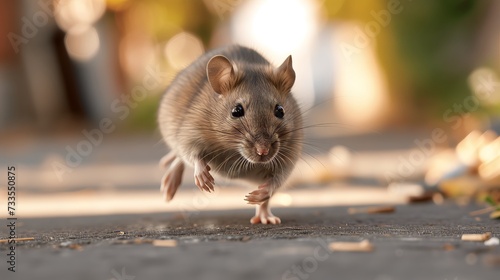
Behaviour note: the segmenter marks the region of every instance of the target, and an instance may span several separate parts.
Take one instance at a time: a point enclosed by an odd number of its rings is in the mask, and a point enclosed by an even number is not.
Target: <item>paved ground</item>
[[[463,233],[492,232],[494,236],[500,236],[500,222],[486,218],[478,220],[467,215],[477,206],[460,207],[451,203],[441,205],[425,204],[397,206],[393,214],[366,214],[348,215],[346,207],[310,208],[282,208],[274,210],[285,222],[280,225],[249,225],[248,220],[251,213],[243,210],[194,213],[188,216],[160,213],[135,215],[33,219],[23,219],[17,230],[21,237],[35,237],[35,241],[18,243],[16,273],[7,271],[5,243],[0,246],[2,259],[0,269],[1,279],[189,279],[435,279],[500,279],[500,246],[488,247],[480,242],[464,242],[459,239]],[[326,249],[327,244],[333,241],[358,241],[369,239],[375,247],[372,252],[357,253],[349,252],[332,252]],[[159,239],[172,239],[178,241],[175,247],[153,246],[150,242]]]
[[[464,242],[460,240],[461,234],[490,232],[500,238],[500,222],[483,217],[479,220],[469,216],[469,212],[483,206],[460,207],[450,201],[440,205],[429,204],[397,205],[394,214],[348,214],[346,207],[298,208],[296,199],[305,195],[292,196],[292,208],[273,208],[273,212],[282,218],[283,225],[249,225],[252,209],[240,210],[202,211],[184,216],[179,213],[144,213],[133,215],[82,216],[89,209],[77,208],[81,214],[58,218],[23,218],[22,213],[30,206],[40,208],[40,217],[47,214],[41,201],[60,208],[61,215],[67,214],[69,208],[55,198],[62,194],[73,195],[74,202],[87,203],[89,207],[98,208],[103,205],[90,201],[91,195],[99,196],[101,190],[108,195],[114,191],[130,195],[138,191],[157,191],[159,179],[162,175],[156,164],[165,149],[154,140],[142,137],[123,142],[107,139],[62,181],[54,180],[51,162],[64,159],[66,144],[74,148],[80,137],[69,141],[37,140],[21,145],[0,145],[0,170],[6,170],[6,166],[13,164],[18,166],[19,206],[20,218],[16,229],[19,237],[35,237],[34,241],[17,243],[15,273],[8,271],[9,245],[0,244],[0,279],[95,279],[112,280],[172,279],[356,279],[390,280],[401,279],[432,279],[441,280],[500,279],[500,246],[489,247],[480,242]],[[385,187],[378,177],[382,172],[400,166],[398,151],[414,148],[413,139],[426,139],[429,134],[397,134],[393,136],[388,134],[353,137],[339,137],[315,142],[324,156],[334,144],[348,146],[352,153],[352,164],[347,168],[353,174],[343,183],[354,192],[356,183],[363,185],[360,189]],[[339,241],[359,241],[368,239],[375,246],[372,252],[333,252],[327,249],[329,243]],[[317,193],[318,199],[307,205],[315,205],[329,195],[325,186],[306,179],[297,192]],[[140,213],[131,206],[143,203],[153,211],[151,200],[142,202],[137,195],[136,200],[115,200],[130,203],[130,213]],[[0,212],[0,239],[8,235],[5,217]],[[177,199],[189,194],[194,187],[187,179]],[[155,246],[153,240],[175,240],[175,246],[165,247]],[[327,160],[317,156],[312,162],[318,161],[322,169],[328,169]],[[302,169],[301,177],[306,177],[310,169],[321,170],[311,167]],[[373,200],[374,196],[362,190],[360,194]],[[352,197],[343,196],[348,203],[356,204]],[[27,195],[38,199],[36,205]]]

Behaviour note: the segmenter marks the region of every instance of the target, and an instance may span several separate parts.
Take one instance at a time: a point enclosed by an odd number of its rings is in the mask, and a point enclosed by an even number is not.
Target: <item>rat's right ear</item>
[[[235,79],[235,72],[232,64],[226,57],[221,55],[218,55],[211,58],[208,63],[206,69],[208,80],[212,88],[216,93],[221,94],[226,94],[230,89]]]

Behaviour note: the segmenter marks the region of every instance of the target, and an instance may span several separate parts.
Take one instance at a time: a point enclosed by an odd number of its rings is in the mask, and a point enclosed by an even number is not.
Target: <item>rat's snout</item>
[[[270,146],[268,143],[260,144],[262,143],[257,143],[255,144],[256,152],[259,156],[265,156],[269,154]]]
[[[279,144],[277,140],[273,135],[262,134],[252,139],[254,141],[248,141],[246,146],[244,150],[244,155],[246,159],[254,163],[263,163],[268,162],[273,159],[277,152]]]

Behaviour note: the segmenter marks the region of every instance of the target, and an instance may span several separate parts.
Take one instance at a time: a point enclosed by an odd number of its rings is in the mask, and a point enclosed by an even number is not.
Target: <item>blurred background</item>
[[[292,178],[291,184],[311,188],[344,182],[346,186],[385,187],[392,181],[417,181],[431,186],[451,173],[461,175],[489,161],[473,182],[496,181],[500,176],[500,144],[494,131],[499,132],[500,94],[500,2],[496,1],[323,0],[71,0],[0,1],[0,106],[0,168],[17,165],[19,191],[29,202],[22,203],[27,216],[48,215],[111,213],[123,211],[175,211],[179,206],[166,205],[157,191],[162,173],[156,163],[167,151],[157,129],[156,114],[161,94],[176,74],[206,51],[221,46],[236,43],[255,48],[276,65],[292,54],[297,77],[293,92],[307,113],[306,152],[299,166],[300,180]],[[297,202],[294,195],[285,193],[277,201],[284,206],[305,205],[309,202]],[[461,152],[454,148],[473,131],[472,143]],[[236,189],[238,200],[225,205],[244,206],[242,199],[249,189]],[[353,201],[337,195],[335,201],[324,201],[325,205]],[[483,142],[490,145],[481,158],[479,148]],[[410,157],[415,150],[424,155],[420,161]],[[144,195],[145,207],[136,206],[139,195]],[[410,172],[402,172],[400,168],[410,161]],[[186,184],[192,186],[191,174],[186,174]],[[436,128],[445,136],[434,139]],[[381,202],[390,197],[381,191]],[[112,206],[111,199],[119,195],[120,199]],[[189,209],[198,207],[188,200]],[[359,198],[362,203],[370,203],[369,199]]]

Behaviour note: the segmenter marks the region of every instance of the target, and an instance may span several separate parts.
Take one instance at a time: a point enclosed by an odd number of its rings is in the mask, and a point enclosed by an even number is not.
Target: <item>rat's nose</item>
[[[269,153],[269,147],[267,146],[262,145],[258,144],[256,144],[255,147],[256,147],[256,151],[259,156],[268,155]]]

